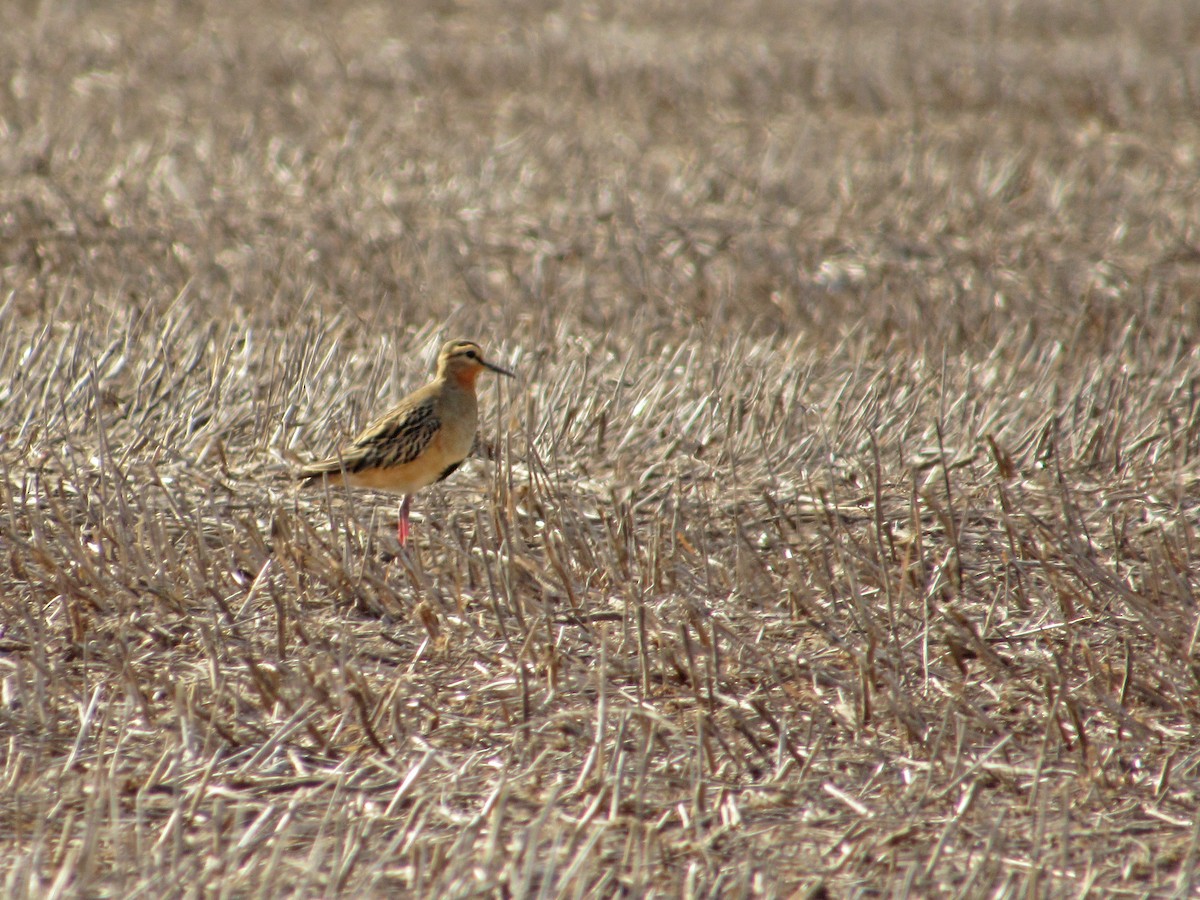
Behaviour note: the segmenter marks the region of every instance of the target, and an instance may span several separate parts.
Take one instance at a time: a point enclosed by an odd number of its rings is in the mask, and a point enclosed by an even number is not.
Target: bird
[[[469,340],[450,340],[440,348],[434,380],[403,398],[332,455],[304,466],[298,476],[304,484],[324,478],[328,483],[375,489],[403,495],[396,534],[401,547],[407,546],[412,495],[419,490],[446,478],[459,467],[473,448],[477,426],[478,411],[475,385],[478,377],[485,369],[513,379],[515,373],[485,359],[481,345]]]

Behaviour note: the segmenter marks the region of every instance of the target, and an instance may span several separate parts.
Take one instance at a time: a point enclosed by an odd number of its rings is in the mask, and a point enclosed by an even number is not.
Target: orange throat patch
[[[480,367],[475,367],[470,369],[466,369],[456,372],[452,377],[456,384],[461,387],[468,390],[474,390],[475,385],[481,371]]]

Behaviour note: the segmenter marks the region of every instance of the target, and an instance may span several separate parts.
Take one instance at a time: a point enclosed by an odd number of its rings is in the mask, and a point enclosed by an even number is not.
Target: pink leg
[[[406,546],[409,534],[409,514],[411,502],[411,495],[405,495],[401,504],[397,533],[400,546]]]

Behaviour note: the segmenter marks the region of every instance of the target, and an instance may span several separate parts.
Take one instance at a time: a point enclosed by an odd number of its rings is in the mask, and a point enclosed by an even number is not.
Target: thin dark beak
[[[511,371],[489,362],[481,360],[483,366],[488,369],[511,378],[515,378],[515,374]]]

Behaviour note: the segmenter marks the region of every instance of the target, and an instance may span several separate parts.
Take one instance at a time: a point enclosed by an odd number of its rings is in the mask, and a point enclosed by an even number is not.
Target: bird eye
[[[473,350],[468,350],[465,354],[467,358],[477,360],[479,355]]]

